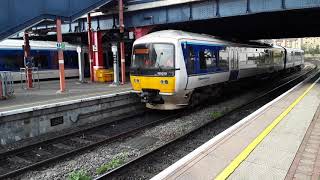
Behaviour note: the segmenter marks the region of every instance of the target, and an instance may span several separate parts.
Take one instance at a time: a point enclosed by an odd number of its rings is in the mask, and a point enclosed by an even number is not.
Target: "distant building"
[[[264,40],[260,40],[260,42],[277,45],[289,48],[293,48],[302,49],[309,53],[313,52],[318,53],[316,52],[320,52],[320,37],[309,37],[305,38],[298,38],[280,39]]]
[[[303,39],[301,38],[291,38],[289,39],[276,39],[272,40],[272,42],[273,44],[285,47],[290,48],[302,49],[303,41]]]
[[[305,48],[312,49],[319,49],[320,43],[320,37],[314,37],[310,38],[303,38],[303,45]]]

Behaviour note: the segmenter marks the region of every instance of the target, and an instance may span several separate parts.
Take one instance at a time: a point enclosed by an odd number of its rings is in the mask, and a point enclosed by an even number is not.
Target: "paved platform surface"
[[[120,85],[116,87],[111,87],[110,84],[112,83],[81,83],[76,79],[70,79],[66,80],[66,93],[57,93],[59,89],[59,80],[49,81],[44,81],[40,82],[40,88],[34,88],[30,90],[26,90],[21,88],[20,84],[15,84],[14,87],[15,92],[15,96],[9,99],[4,100],[0,100],[0,112],[15,110],[28,107],[38,106],[55,103],[60,103],[60,102],[73,100],[102,95],[117,93],[123,92],[131,90],[131,86],[129,82],[124,85]]]
[[[171,166],[153,178],[154,179],[214,179],[220,177],[221,173],[226,171],[226,168],[236,164],[233,169],[229,174],[228,179],[241,179],[245,180],[256,179],[262,180],[279,179],[319,179],[320,169],[320,122],[319,115],[320,93],[320,83],[316,83],[314,87],[309,91],[294,108],[285,115],[282,119],[249,154],[244,160],[237,163],[235,162],[248,148],[257,137],[260,137],[262,132],[291,106],[310,86],[310,83],[304,83],[266,105],[219,135],[215,137]]]
[[[304,179],[308,180],[311,179],[318,180],[320,176],[320,108],[319,106],[312,122],[311,123],[303,140],[302,144],[301,144],[294,160],[286,176],[286,180],[295,179]]]

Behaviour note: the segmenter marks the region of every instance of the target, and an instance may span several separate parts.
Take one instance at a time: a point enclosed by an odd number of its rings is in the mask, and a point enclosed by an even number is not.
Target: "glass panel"
[[[224,71],[228,71],[229,69],[229,56],[227,51],[225,50],[220,50],[219,55],[219,66],[220,70]]]
[[[40,69],[46,69],[50,68],[48,66],[48,60],[46,55],[39,55],[34,57],[34,61],[35,67],[38,67]]]
[[[19,68],[22,67],[23,67],[23,51],[19,50],[1,50],[0,55],[0,71],[19,71]]]
[[[212,69],[216,67],[216,61],[217,63],[216,58],[216,53],[215,55],[214,51],[212,51],[209,49],[205,49],[204,53],[206,54],[204,55],[205,57],[207,69]]]
[[[190,74],[194,74],[195,72],[195,56],[196,58],[194,50],[192,46],[188,46],[188,50],[187,61],[187,73]]]
[[[151,44],[139,45],[134,47],[134,51],[132,59],[132,68],[151,69],[160,69],[158,70],[167,69],[173,69],[174,67],[174,45],[168,44],[162,44],[158,43],[160,44]]]
[[[206,62],[206,58],[205,51],[204,50],[200,50],[199,52],[199,56],[200,70],[206,70],[207,68]]]

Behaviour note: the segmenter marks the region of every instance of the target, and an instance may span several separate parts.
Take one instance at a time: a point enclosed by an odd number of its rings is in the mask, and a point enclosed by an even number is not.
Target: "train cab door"
[[[229,81],[234,81],[238,79],[239,75],[239,61],[238,50],[235,48],[230,48],[230,55],[229,53],[230,61],[230,72]]]

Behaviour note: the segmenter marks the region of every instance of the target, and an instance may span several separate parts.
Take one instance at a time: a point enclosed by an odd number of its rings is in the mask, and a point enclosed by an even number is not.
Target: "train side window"
[[[218,65],[220,70],[223,71],[228,71],[229,69],[229,55],[227,51],[225,50],[220,50],[219,53],[219,61]]]
[[[262,53],[259,53],[259,58],[261,63],[267,63],[266,60],[266,54],[264,52],[260,52]]]
[[[39,54],[39,55],[34,56],[34,61],[35,67],[38,67],[40,69],[48,69],[48,60],[46,55]]]
[[[188,50],[187,54],[188,52],[187,59],[187,73],[188,75],[196,73],[195,72],[195,52],[192,46],[188,46]]]
[[[259,55],[260,54],[254,53],[248,53],[247,56],[248,61],[256,61],[258,59]]]
[[[214,71],[214,69],[216,66],[216,54],[210,49],[204,49],[204,56],[206,64],[206,66],[208,70],[208,71],[212,72],[210,71]]]
[[[206,61],[205,53],[204,49],[201,49],[199,52],[199,56],[200,70],[207,70],[207,66]]]

